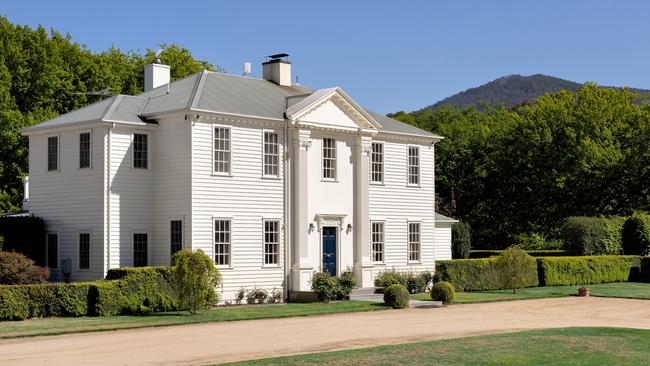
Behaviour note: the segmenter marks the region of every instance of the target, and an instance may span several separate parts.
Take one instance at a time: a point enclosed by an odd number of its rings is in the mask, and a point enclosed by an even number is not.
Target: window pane
[[[280,233],[279,231],[280,225],[279,221],[264,221],[264,265],[274,264],[278,264],[279,260],[279,243]]]
[[[408,261],[420,261],[420,223],[408,223]]]
[[[371,242],[372,260],[375,262],[384,262],[384,222],[372,222],[371,225]]]
[[[47,265],[50,269],[54,269],[58,268],[58,234],[47,234]]]
[[[48,167],[48,171],[54,171],[58,170],[58,136],[48,137],[48,153],[47,157]]]
[[[419,157],[419,147],[412,146],[408,148],[408,183],[417,185],[420,184],[420,180]]]
[[[143,267],[148,265],[148,235],[145,233],[137,233],[133,235],[133,267]]]
[[[371,182],[383,182],[383,158],[384,160],[383,153],[383,143],[372,143],[371,164]]]
[[[91,160],[91,133],[81,133],[79,136],[79,168],[89,168]]]
[[[148,136],[145,134],[134,134],[133,155],[133,164],[134,168],[148,169]]]
[[[214,168],[214,172],[225,173],[230,173],[230,159],[231,155],[230,144],[230,129],[226,127],[215,127],[214,134],[214,160],[213,164]]]
[[[79,233],[79,269],[90,269],[90,233]]]
[[[323,179],[336,179],[336,140],[329,138],[323,138]]]
[[[178,251],[182,250],[183,238],[183,224],[182,220],[172,220],[170,223],[170,244],[171,258]]]
[[[264,132],[264,175],[273,176],[279,176],[279,155],[278,138],[278,134],[273,132]]]
[[[214,225],[214,248],[215,264],[223,266],[229,266],[231,257],[231,246],[230,239],[231,235],[230,230],[230,220],[215,220]]]

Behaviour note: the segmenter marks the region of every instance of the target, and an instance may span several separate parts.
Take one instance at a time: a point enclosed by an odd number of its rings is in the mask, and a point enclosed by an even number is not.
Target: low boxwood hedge
[[[19,320],[37,317],[74,317],[91,315],[89,296],[93,283],[77,283],[73,284],[53,284],[0,286],[0,320]]]
[[[446,281],[451,283],[457,291],[478,291],[504,289],[501,277],[499,272],[495,265],[496,258],[485,258],[481,259],[464,259],[436,261],[436,270],[434,282]],[[526,271],[527,284],[523,287],[534,287],[538,285],[538,280],[537,267],[533,261]]]
[[[630,277],[634,256],[583,256],[579,257],[545,257],[537,258],[537,262],[540,286],[553,286],[593,284],[628,281]]]

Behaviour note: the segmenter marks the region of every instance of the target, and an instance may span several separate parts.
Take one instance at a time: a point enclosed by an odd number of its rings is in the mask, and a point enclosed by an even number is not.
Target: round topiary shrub
[[[385,288],[384,293],[384,302],[388,305],[395,309],[409,308],[409,293],[405,286],[397,284]]]
[[[442,282],[438,282],[432,285],[430,294],[432,300],[437,301],[441,301],[445,304],[450,304],[454,302],[455,298],[455,289],[453,285],[448,282],[444,281]]]

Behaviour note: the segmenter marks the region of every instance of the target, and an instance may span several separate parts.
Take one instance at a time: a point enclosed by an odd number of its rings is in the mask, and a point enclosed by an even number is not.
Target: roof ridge
[[[207,70],[203,70],[196,80],[189,98],[188,100],[187,109],[193,108],[198,104],[198,100],[202,94],[203,88],[205,84],[205,79],[207,78],[208,72]]]
[[[111,113],[112,114],[119,104],[118,100],[122,101],[121,100],[123,96],[122,94],[118,94],[113,97],[113,101],[109,103],[109,104],[104,110],[104,111],[101,115],[100,120],[104,121],[108,115],[109,117],[109,113]]]

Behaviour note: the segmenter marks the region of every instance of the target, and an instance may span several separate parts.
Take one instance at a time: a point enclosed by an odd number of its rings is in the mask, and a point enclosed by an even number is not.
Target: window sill
[[[410,265],[420,265],[423,263],[420,261],[407,261],[407,264]]]
[[[213,172],[212,171],[211,176],[216,177],[221,177],[230,178],[234,176],[230,173],[223,173]]]
[[[336,179],[329,179],[323,178],[322,177],[321,182],[328,183],[338,183],[340,182]]]
[[[261,179],[265,180],[269,180],[280,181],[281,179],[281,177],[277,176],[262,176]]]
[[[372,265],[375,266],[386,266],[385,262],[372,262]]]
[[[231,266],[223,266],[215,265],[218,270],[227,270],[227,271],[235,269]]]
[[[418,185],[414,184],[407,184],[406,187],[409,188],[421,188],[421,185],[417,184]]]
[[[273,270],[271,269],[277,269],[282,268],[278,265],[274,264],[270,264],[268,265],[264,265],[260,268],[265,269]]]
[[[372,180],[369,184],[373,186],[384,186],[387,185],[383,182],[372,182]]]

